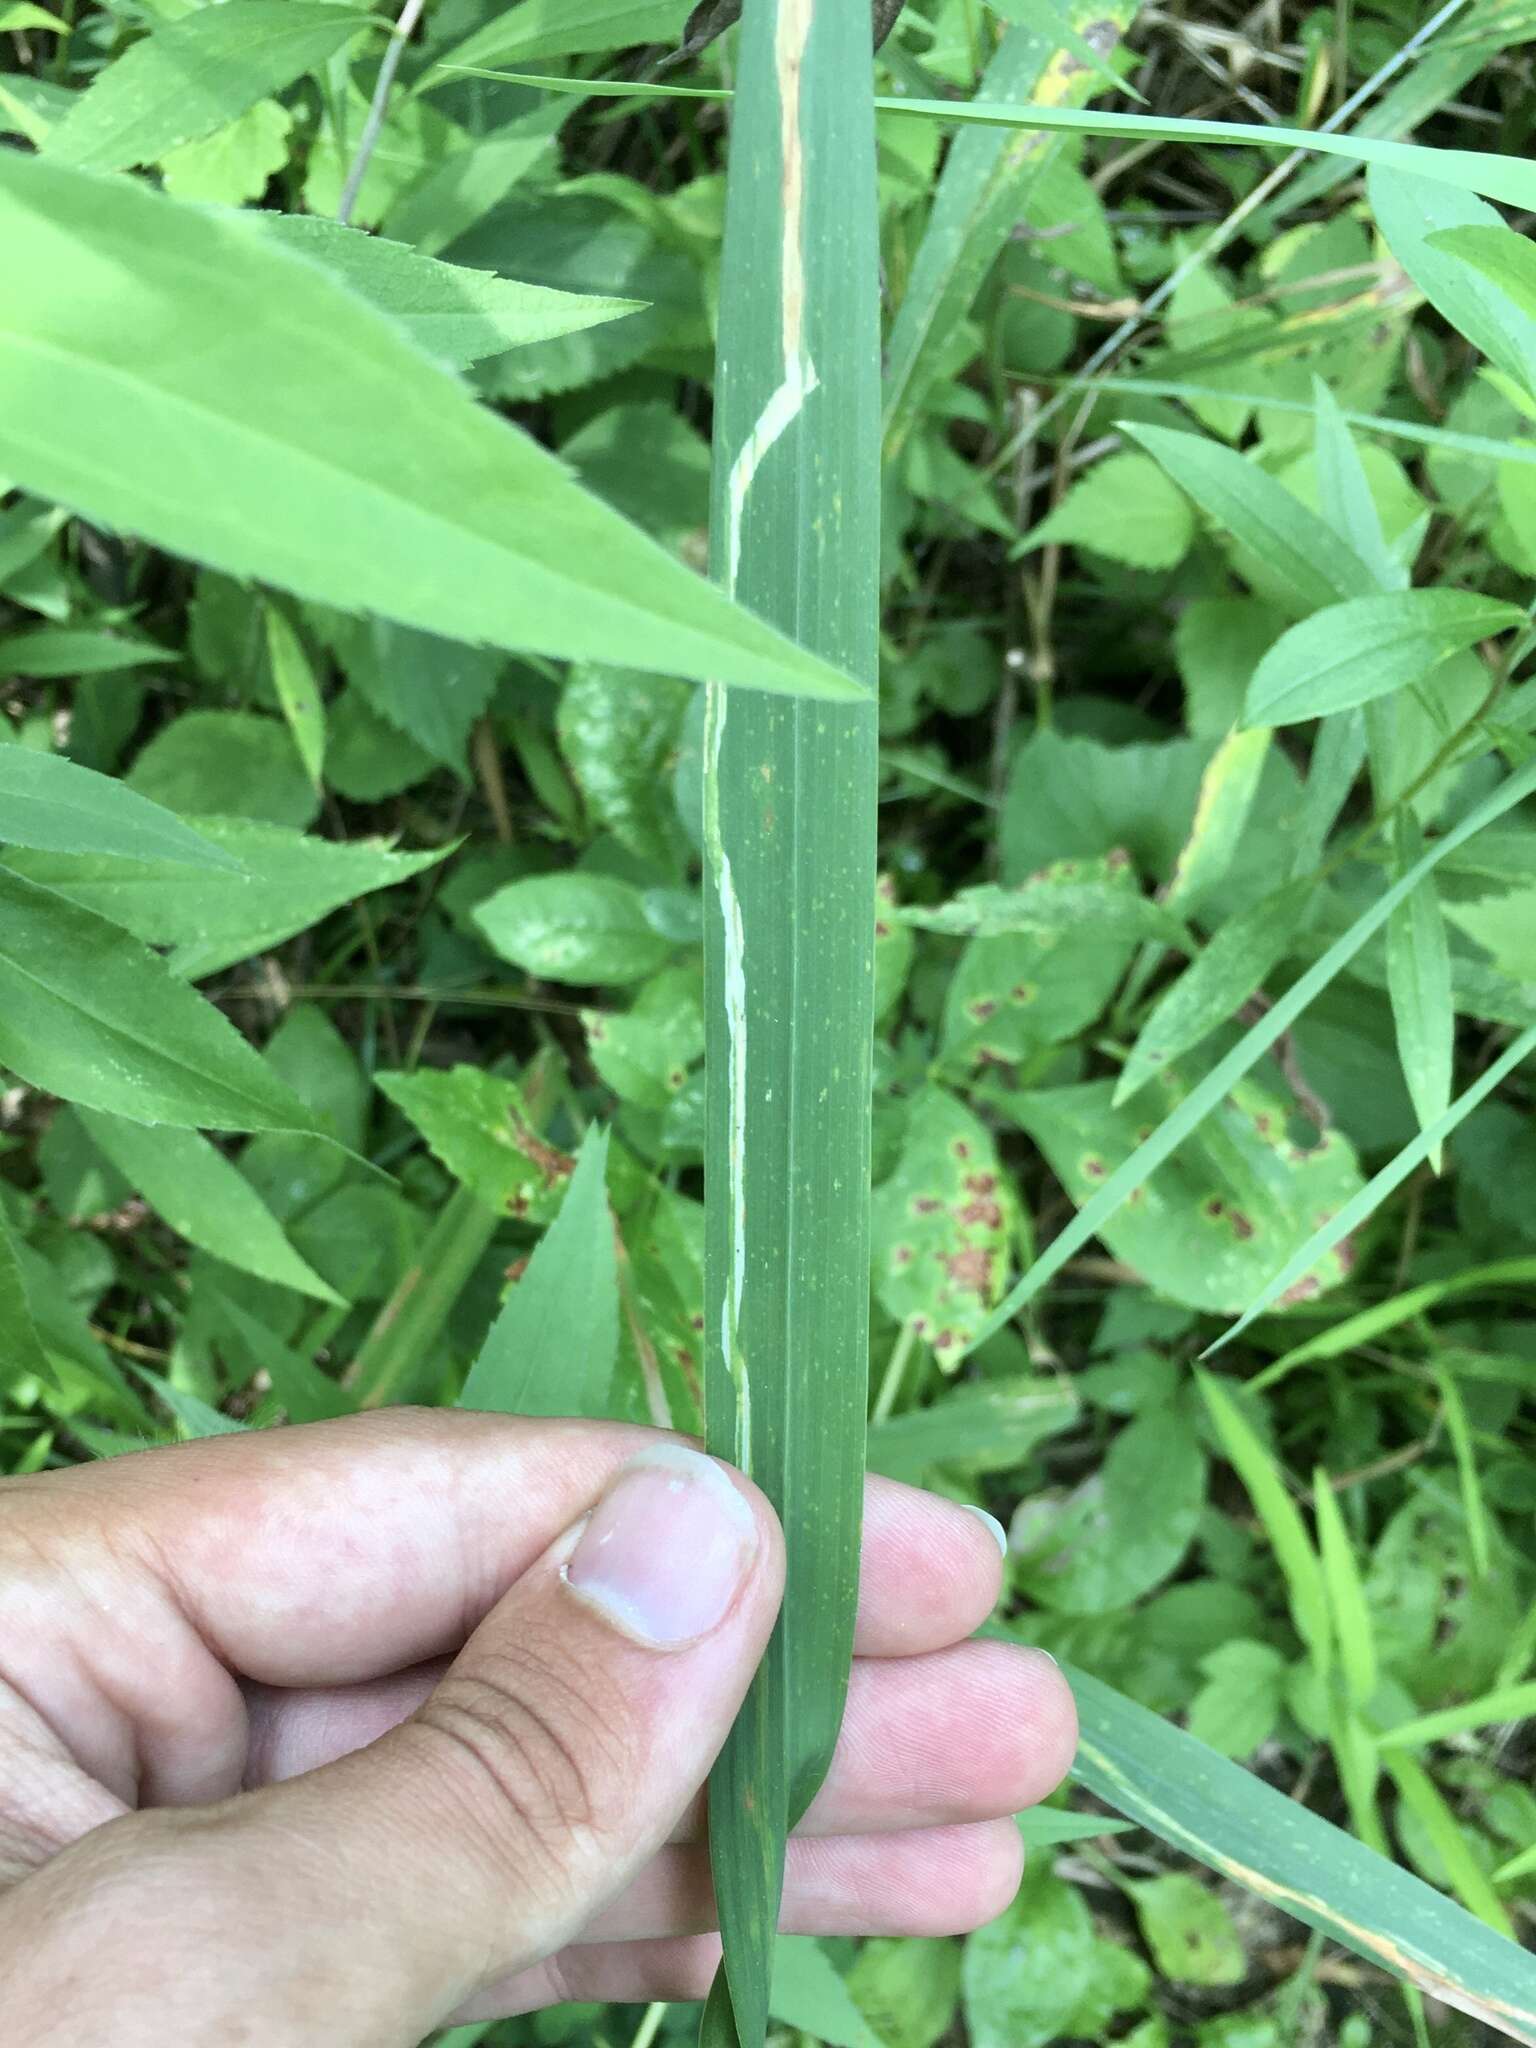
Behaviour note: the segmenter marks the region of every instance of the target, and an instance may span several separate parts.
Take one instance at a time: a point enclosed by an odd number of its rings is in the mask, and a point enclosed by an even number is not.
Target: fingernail
[[[590,1516],[561,1574],[572,1591],[627,1635],[655,1648],[675,1648],[705,1636],[725,1618],[750,1570],[757,1547],[757,1525],[746,1500],[712,1459],[676,1445],[659,1445],[640,1454],[618,1472]]]
[[[1009,1553],[1009,1546],[1007,1533],[1000,1521],[986,1510],[978,1506],[970,1504],[962,1504],[974,1515],[986,1525],[997,1543],[1001,1554],[1006,1559]]]

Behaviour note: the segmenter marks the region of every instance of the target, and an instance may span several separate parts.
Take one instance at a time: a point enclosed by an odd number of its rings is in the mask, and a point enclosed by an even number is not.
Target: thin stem
[[[910,1320],[903,1323],[900,1333],[891,1353],[871,1418],[871,1427],[883,1423],[891,1417],[901,1387],[907,1364],[917,1341],[915,1325]]]
[[[662,2021],[669,2009],[668,2003],[658,2002],[649,2005],[633,2038],[630,2048],[650,2048],[656,2037]]]
[[[404,49],[424,10],[426,0],[406,0],[380,63],[373,95],[358,146],[347,175],[337,214],[338,222],[349,225],[365,177],[381,134],[391,89]]]

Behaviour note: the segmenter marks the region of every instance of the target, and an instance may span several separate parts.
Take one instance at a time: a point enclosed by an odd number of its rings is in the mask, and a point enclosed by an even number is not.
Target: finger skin
[[[798,1831],[812,1835],[869,1834],[986,1820],[1020,1811],[1050,1794],[1067,1773],[1075,1746],[1076,1724],[1071,1693],[1054,1662],[1039,1652],[997,1641],[974,1641],[923,1656],[855,1662],[842,1728],[827,1778]],[[434,1662],[360,1687],[295,1694],[258,1690],[250,1698],[252,1736],[247,1782],[252,1786],[298,1775],[363,1745],[407,1717],[428,1695],[444,1667]],[[702,1835],[702,1801],[695,1801],[678,1837],[697,1841]]]
[[[797,1934],[928,1937],[967,1934],[1005,1911],[1017,1891],[1025,1853],[1012,1821],[890,1837],[842,1838],[790,1844],[781,1931]],[[682,1922],[696,1930],[712,1929],[714,1914],[703,1851],[673,1850],[667,1895],[623,1901],[603,1928],[536,1967],[488,1987],[453,2015],[456,2023],[497,2018],[567,2001],[637,2002],[701,2000],[707,1993],[720,1954],[719,1939],[713,1931],[656,1932],[661,1925]]]
[[[82,1767],[126,1805],[202,1803],[232,1793],[245,1774],[248,1725],[238,1677],[284,1688],[359,1683],[458,1649],[499,1598],[627,1459],[657,1433],[617,1424],[504,1417],[438,1410],[395,1411],[216,1439],[21,1479],[0,1479],[0,1677],[43,1718]],[[865,1657],[924,1653],[964,1639],[998,1597],[1001,1561],[985,1524],[958,1506],[890,1481],[870,1482],[856,1648]]]

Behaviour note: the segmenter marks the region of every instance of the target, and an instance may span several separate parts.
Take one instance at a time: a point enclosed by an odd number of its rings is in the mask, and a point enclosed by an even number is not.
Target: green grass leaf
[[[115,780],[59,756],[18,744],[0,746],[0,843],[65,854],[146,860],[239,875],[241,861],[171,812]]]
[[[0,1061],[32,1085],[76,1102],[144,1122],[228,1130],[299,1130],[325,1135],[304,1103],[283,1084],[222,1014],[179,980],[156,954],[95,913],[14,873],[0,870]]]
[[[1084,1672],[1068,1671],[1078,1701],[1081,1732],[1075,1775],[1091,1792],[1177,1849],[1440,2000],[1520,2041],[1536,2041],[1536,1959],[1428,1886],[1294,1801]]]
[[[1460,589],[1428,588],[1375,594],[1331,605],[1289,629],[1261,659],[1250,685],[1243,716],[1249,725],[1285,725],[1354,708],[1421,681],[1443,662],[1483,640],[1524,623],[1524,609]]]
[[[258,101],[323,68],[348,42],[376,25],[368,15],[311,0],[228,0],[160,25],[103,70],[44,141],[44,154],[58,163],[96,171],[113,171],[154,162],[171,150],[225,127]]]
[[[1508,1913],[1471,1849],[1460,1825],[1433,1781],[1412,1758],[1391,1752],[1383,1760],[1387,1771],[1395,1782],[1404,1805],[1416,1816],[1443,1864],[1452,1889],[1471,1912],[1514,1945],[1514,1928]]]
[[[812,1798],[835,1745],[851,1651],[868,1392],[869,1204],[877,723],[874,703],[834,706],[710,688],[704,734],[706,1029],[705,1408],[709,1449],[747,1470],[775,1504],[787,1536],[784,1617],[709,1783],[709,1836],[726,1956],[703,2022],[710,2048],[761,2048],[787,1832]],[[761,0],[746,10],[729,162],[715,397],[710,566],[729,592],[860,680],[876,677],[879,557],[879,294],[868,9]]]
[[[508,1296],[465,1383],[459,1406],[510,1414],[600,1416],[608,1412],[608,1398],[618,1347],[618,1295],[614,1229],[606,1188],[608,1133],[594,1125],[585,1136],[561,1207]]]
[[[1378,1664],[1373,1625],[1354,1550],[1327,1473],[1320,1469],[1314,1476],[1313,1499],[1322,1571],[1346,1690],[1354,1708],[1365,1710],[1377,1686]]]
[[[1449,1107],[1453,1082],[1456,1021],[1448,938],[1434,878],[1428,876],[1393,913],[1387,925],[1387,979],[1403,1076],[1422,1130],[1438,1122]],[[1404,813],[1395,823],[1395,859],[1400,873],[1422,856],[1423,842],[1416,821]],[[1437,1144],[1429,1156],[1435,1172],[1443,1170],[1443,1147]]]
[[[1505,1722],[1514,1722],[1536,1716],[1536,1681],[1497,1688],[1462,1704],[1423,1715],[1385,1731],[1377,1738],[1380,1748],[1416,1747],[1441,1742],[1456,1735]]]
[[[321,785],[326,733],[324,709],[319,686],[303,642],[285,613],[275,604],[265,606],[267,652],[274,691],[303,764],[317,790]]]
[[[102,523],[214,566],[350,610],[367,610],[455,638],[839,698],[867,694],[828,663],[795,648],[575,485],[554,455],[485,410],[381,315],[320,269],[268,240],[244,218],[181,206],[142,187],[6,152],[0,158],[0,375],[9,399],[0,423],[0,471]]]

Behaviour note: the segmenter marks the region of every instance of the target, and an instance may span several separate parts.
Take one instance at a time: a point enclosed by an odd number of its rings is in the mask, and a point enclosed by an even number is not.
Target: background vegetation
[[[1536,1799],[1528,1787],[1536,1646],[1536,1137],[1525,1057],[1536,1016],[1536,811],[1507,794],[1533,757],[1528,615],[1536,566],[1536,261],[1470,191],[1322,156],[882,117],[878,164],[886,355],[870,1464],[990,1505],[1011,1527],[1010,1598],[999,1625],[1149,1708],[1520,1938],[1536,1907]],[[105,414],[38,411],[12,316],[25,259],[53,260],[25,188],[0,178],[0,470],[26,484],[0,501],[0,1280],[0,1468],[17,1473],[175,1437],[415,1400],[469,1399],[699,1424],[703,1318],[702,694],[692,681],[616,668],[617,628],[574,664],[436,637],[436,593],[369,584],[371,533],[327,606],[303,567],[336,542],[303,471],[274,466],[263,556],[224,534],[239,485],[212,440],[157,443],[193,511],[174,531],[77,483],[113,454]],[[639,80],[685,39],[676,0],[436,0],[391,44],[359,10],[290,0],[146,0],[53,13],[0,0],[0,127],[61,179],[142,166],[185,208],[247,208],[250,290],[330,270],[677,558],[704,565],[727,115],[717,99],[614,101],[473,76],[475,67]],[[1473,2043],[1493,2032],[1314,1937],[1266,1901],[1171,1847],[1103,1813],[1120,1760],[1096,1720],[1081,1789],[1024,1825],[1038,1848],[1017,1906],[969,1942],[790,1945],[775,2008],[785,2036],[897,2048]],[[888,94],[1151,108],[1160,116],[1343,128],[1520,158],[1532,148],[1531,13],[1516,0],[1328,9],[936,0],[908,8],[877,64]],[[1199,1125],[1111,1211],[1094,1197],[1377,898],[1429,854],[1435,867]],[[694,2013],[568,2010],[459,2037],[556,2044],[686,2038]],[[338,294],[309,304],[294,366],[356,379],[360,437],[374,361]],[[730,82],[734,32],[671,70],[674,82]],[[399,66],[372,149],[360,150],[385,48]],[[610,528],[592,530],[596,582],[631,574]],[[527,1365],[558,1325],[570,1379]],[[1198,1355],[1258,1302],[1264,1308],[1197,1378]],[[230,46],[179,44],[217,11]],[[130,197],[92,202],[105,239]]]

